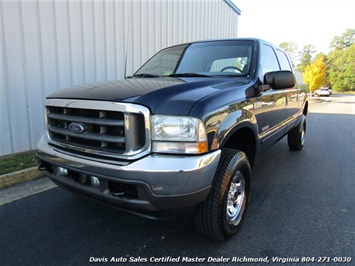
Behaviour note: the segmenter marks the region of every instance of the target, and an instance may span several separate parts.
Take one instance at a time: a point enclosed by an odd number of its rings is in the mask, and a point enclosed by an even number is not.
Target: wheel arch
[[[257,146],[256,136],[255,131],[251,126],[246,123],[243,123],[234,128],[224,139],[221,144],[219,148],[227,149],[225,148],[239,150],[244,152],[247,156],[251,167],[252,167],[255,161]]]
[[[303,112],[303,113],[306,117],[308,113],[308,101],[306,101],[304,105]]]

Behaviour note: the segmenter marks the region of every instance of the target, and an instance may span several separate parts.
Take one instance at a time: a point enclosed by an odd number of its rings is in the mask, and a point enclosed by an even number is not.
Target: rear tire
[[[288,145],[291,150],[301,150],[303,147],[305,143],[306,133],[306,116],[304,115],[303,114],[301,122],[298,125],[298,126],[291,130],[288,134]]]
[[[195,221],[198,229],[201,233],[216,240],[223,241],[227,240],[232,236],[240,229],[248,202],[250,187],[251,168],[245,153],[237,150],[230,149],[222,150],[221,160],[215,176],[215,180],[211,191],[208,197],[204,202],[200,204],[196,213]]]

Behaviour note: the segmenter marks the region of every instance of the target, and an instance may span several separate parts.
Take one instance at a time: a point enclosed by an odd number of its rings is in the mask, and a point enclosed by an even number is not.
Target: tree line
[[[355,29],[347,29],[342,35],[334,37],[330,44],[329,48],[331,49],[328,54],[320,53],[314,56],[316,51],[314,46],[310,44],[304,46],[302,50],[298,51],[297,45],[293,42],[284,42],[279,45],[282,48],[288,53],[293,64],[299,58],[299,63],[294,65],[296,69],[302,72],[304,83],[308,85],[308,89],[313,92],[321,87],[328,87],[338,92],[351,91],[355,91]]]

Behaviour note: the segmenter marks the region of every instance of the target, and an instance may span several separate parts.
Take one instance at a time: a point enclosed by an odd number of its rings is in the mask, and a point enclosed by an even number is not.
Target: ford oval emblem
[[[71,123],[68,127],[71,132],[78,134],[84,133],[86,130],[86,125],[81,123],[77,123],[73,122],[74,123]]]

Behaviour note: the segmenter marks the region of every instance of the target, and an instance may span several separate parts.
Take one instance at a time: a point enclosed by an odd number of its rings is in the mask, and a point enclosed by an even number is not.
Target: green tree
[[[292,63],[294,66],[294,62],[297,60],[298,56],[298,49],[297,45],[293,42],[283,42],[279,44],[279,47],[285,50],[285,51],[288,55],[289,56]]]
[[[346,91],[350,90],[355,91],[355,43],[348,48],[344,50],[337,49],[332,51],[328,54],[329,76],[329,81],[332,88],[336,91]]]
[[[347,31],[340,36],[335,36],[332,41],[330,45],[330,48],[333,49],[338,49],[343,50],[348,48],[355,43],[355,29],[348,29]]]
[[[309,65],[312,61],[312,57],[315,52],[316,51],[314,46],[310,44],[309,44],[305,46],[304,46],[302,50],[302,51],[299,52],[300,58],[300,62],[296,67],[296,69],[300,70],[302,73],[308,64]]]
[[[331,42],[330,47],[334,49],[329,52],[327,59],[329,82],[332,88],[336,91],[342,91],[355,90],[355,29],[349,29],[340,36],[335,36]]]
[[[304,83],[308,85],[310,90],[310,91],[314,91],[318,89],[323,85],[325,84],[326,80],[326,74],[327,64],[325,63],[324,56],[319,55],[321,56],[317,56],[313,62],[305,67],[303,74]]]

